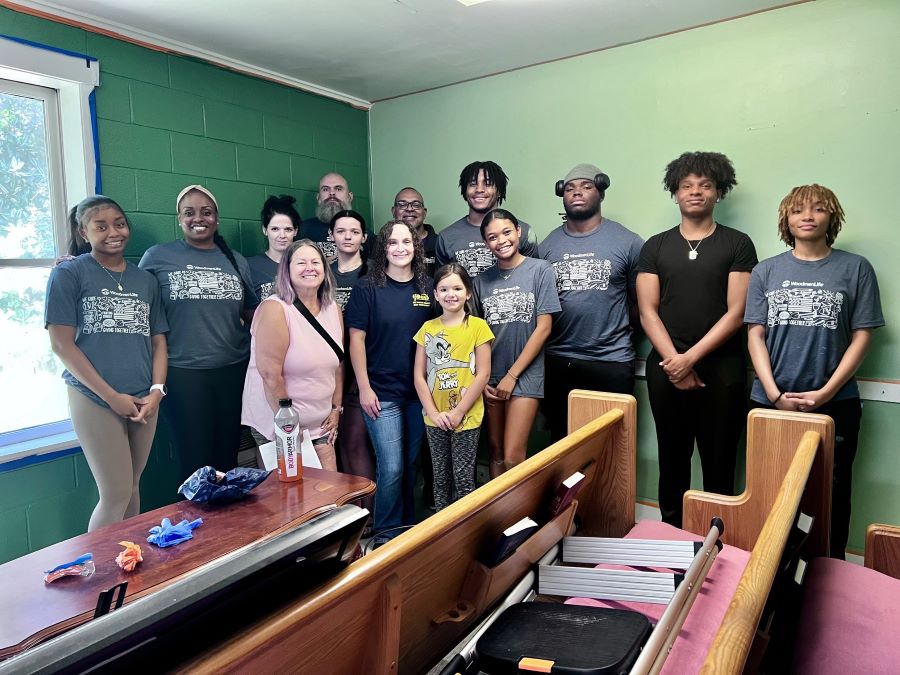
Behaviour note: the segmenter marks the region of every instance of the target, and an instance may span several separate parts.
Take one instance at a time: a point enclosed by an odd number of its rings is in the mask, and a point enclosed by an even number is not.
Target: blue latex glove
[[[160,526],[155,526],[149,530],[150,536],[147,537],[147,541],[160,547],[170,547],[181,543],[193,537],[192,530],[203,524],[201,517],[189,523],[186,519],[173,526],[169,518],[163,518]]]

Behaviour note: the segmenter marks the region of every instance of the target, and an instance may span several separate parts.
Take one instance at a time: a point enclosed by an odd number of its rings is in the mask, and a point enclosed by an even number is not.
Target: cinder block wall
[[[220,204],[221,232],[232,247],[249,256],[264,249],[258,215],[267,194],[284,193],[296,196],[302,217],[313,215],[318,178],[329,170],[345,174],[355,195],[355,207],[370,219],[367,113],[335,101],[175,55],[163,53],[0,7],[1,33],[97,57],[101,68],[101,85],[96,91],[102,191],[120,202],[132,221],[133,231],[127,254],[136,261],[148,247],[177,237],[174,199],[183,186],[199,182],[211,188]],[[12,469],[0,464],[0,563],[83,532],[98,494],[82,453],[77,453]],[[144,510],[174,501],[181,477],[175,474],[169,439],[159,432],[141,484]]]

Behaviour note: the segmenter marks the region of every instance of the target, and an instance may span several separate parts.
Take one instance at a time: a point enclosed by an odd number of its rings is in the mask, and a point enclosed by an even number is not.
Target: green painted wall
[[[97,109],[103,191],[124,206],[134,227],[127,255],[137,258],[151,245],[173,239],[178,231],[173,203],[182,186],[203,182],[215,193],[220,205],[221,231],[231,246],[249,256],[262,252],[263,239],[259,229],[259,213],[267,194],[294,194],[302,216],[312,215],[320,176],[336,169],[348,178],[359,212],[370,214],[367,113],[338,102],[178,56],[169,55],[0,7],[1,33],[98,57],[101,68],[101,85],[97,90]],[[82,455],[78,454],[17,469],[0,472],[0,562],[83,532],[97,497],[96,487]],[[152,508],[174,501],[182,476],[175,475],[169,440],[159,432],[142,483],[143,507]]]
[[[665,164],[685,150],[722,150],[734,161],[740,184],[717,211],[717,219],[751,234],[761,258],[784,251],[775,229],[777,204],[793,185],[818,182],[835,189],[849,217],[838,246],[867,256],[878,272],[888,327],[878,331],[861,375],[900,380],[898,352],[900,281],[894,267],[900,253],[892,217],[898,206],[895,182],[900,172],[900,99],[900,4],[893,0],[819,0],[643,42],[376,104],[370,114],[374,207],[378,216],[386,216],[395,191],[411,182],[426,196],[430,222],[440,229],[466,212],[456,187],[459,170],[473,159],[494,159],[511,176],[506,206],[533,225],[542,237],[560,222],[561,201],[553,195],[553,186],[576,162],[593,161],[612,177],[603,212],[646,237],[677,223],[677,211],[660,184]],[[856,465],[852,548],[862,548],[864,523],[880,520],[900,522],[900,453],[896,453],[900,422],[895,403],[867,403],[861,449]],[[656,499],[655,441],[645,393],[640,386],[638,485],[641,498]]]

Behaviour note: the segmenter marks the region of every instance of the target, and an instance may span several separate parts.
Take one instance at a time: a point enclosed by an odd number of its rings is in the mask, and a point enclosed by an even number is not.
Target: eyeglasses
[[[395,208],[402,211],[402,210],[411,209],[417,211],[424,209],[424,203],[420,201],[416,200],[414,201],[396,201],[394,205]]]

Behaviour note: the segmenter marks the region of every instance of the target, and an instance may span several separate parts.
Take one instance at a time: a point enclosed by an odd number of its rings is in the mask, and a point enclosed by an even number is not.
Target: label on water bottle
[[[284,429],[286,433],[284,438],[285,446],[285,472],[288,477],[294,477],[298,474],[297,443],[297,435],[292,433],[293,427],[287,425]]]

